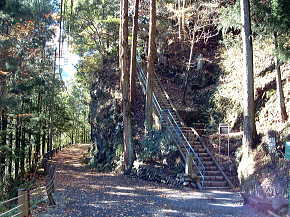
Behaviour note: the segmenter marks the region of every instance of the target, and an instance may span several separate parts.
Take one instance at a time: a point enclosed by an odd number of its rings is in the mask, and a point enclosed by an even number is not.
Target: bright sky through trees
[[[76,74],[76,70],[75,66],[78,62],[79,60],[79,56],[73,53],[72,50],[72,49],[67,42],[66,40],[63,45],[63,57],[64,57],[61,62],[62,65],[63,63],[62,70],[63,68],[62,75],[64,82],[65,80],[66,85],[68,85],[70,81],[74,79],[74,75]]]

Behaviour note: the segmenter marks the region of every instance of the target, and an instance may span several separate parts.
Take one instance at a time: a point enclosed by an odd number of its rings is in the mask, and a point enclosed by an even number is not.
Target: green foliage
[[[11,151],[11,148],[7,145],[2,145],[4,146],[0,146],[0,156],[8,155]]]
[[[5,5],[1,5],[0,18],[0,47],[1,51],[0,56],[0,123],[1,127],[0,134],[0,185],[5,191],[1,192],[10,198],[9,191],[14,192],[14,188],[19,187],[22,182],[19,176],[31,169],[28,161],[32,159],[34,154],[41,154],[45,152],[42,148],[48,149],[47,144],[53,147],[57,147],[61,144],[72,142],[83,142],[89,131],[89,126],[87,122],[88,110],[88,93],[79,86],[73,86],[72,90],[67,91],[62,80],[60,75],[54,69],[55,60],[54,55],[54,50],[47,45],[55,36],[55,31],[51,26],[57,21],[52,19],[52,14],[56,12],[54,5],[57,1],[39,0],[8,0]],[[12,171],[8,173],[7,166],[12,166]],[[16,163],[21,171],[16,172]]]
[[[77,71],[76,77],[79,87],[73,93],[77,100],[81,99],[78,95],[80,89],[88,95],[90,95],[91,100],[86,100],[82,103],[86,105],[90,105],[90,109],[88,121],[91,125],[93,147],[90,152],[91,156],[90,165],[100,170],[106,170],[114,168],[112,161],[120,159],[120,145],[122,142],[122,129],[120,112],[118,109],[119,103],[115,98],[113,91],[116,84],[116,69],[115,62],[118,51],[118,41],[119,21],[118,17],[119,9],[118,1],[97,1],[79,0],[73,2],[73,6],[68,1],[65,17],[66,21],[65,28],[70,37],[74,50],[81,58],[76,67]],[[83,111],[83,108],[76,104],[76,111]]]
[[[274,44],[273,37],[274,33],[277,33],[278,45],[272,52],[273,54],[278,56],[279,58],[287,61],[290,57],[290,43],[289,38],[290,30],[290,6],[288,0],[273,0],[269,1],[251,0],[251,14],[253,34],[257,38],[265,40],[265,41],[271,38]],[[225,38],[234,38],[235,36],[231,37],[228,33],[234,32],[236,36],[241,30],[240,3],[240,2],[236,0],[236,3],[228,6],[221,9],[221,14],[219,18],[219,28],[223,31]],[[236,41],[237,42],[242,41],[238,37]]]
[[[153,130],[147,134],[141,143],[142,144],[143,150],[140,155],[140,157],[142,160],[147,159],[153,159],[157,158],[158,159],[161,155],[161,143],[164,142],[165,138],[164,134],[160,131],[155,131]]]
[[[237,1],[236,4],[230,5],[226,6],[228,7],[223,7],[220,9],[220,13],[217,25],[218,25],[219,29],[222,30],[223,33],[226,34],[231,30],[236,29],[241,29],[241,23],[240,8],[239,1]]]
[[[98,3],[95,1],[79,0],[75,2],[74,1],[74,5],[67,4],[67,11],[70,11],[65,16],[66,21],[67,19],[66,26],[67,31],[71,35],[74,45],[75,50],[80,56],[84,56],[93,54],[106,55],[115,50],[118,45],[118,31],[119,21],[118,17],[119,7],[118,1],[115,0],[111,1],[106,0],[104,1],[98,1]]]
[[[159,131],[153,130],[151,132],[147,133],[143,140],[141,142],[142,150],[139,157],[142,160],[158,159],[163,158],[161,157],[168,154],[171,152],[176,150],[176,146],[172,145],[167,139],[166,136],[163,131]]]

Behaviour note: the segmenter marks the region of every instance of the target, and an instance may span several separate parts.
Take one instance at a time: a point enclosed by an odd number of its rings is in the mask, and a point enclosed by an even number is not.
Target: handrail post
[[[187,153],[186,157],[185,174],[190,180],[191,183],[193,181],[196,185],[199,190],[203,189],[202,188],[200,183],[200,179],[197,174],[196,167],[194,169],[193,164],[193,153]]]
[[[166,131],[168,127],[172,127],[174,132],[173,134],[168,134],[167,137],[172,138],[176,140],[176,142],[184,142],[187,144],[183,146],[186,148],[186,154],[191,153],[196,159],[195,161],[192,157],[192,167],[194,163],[194,166],[196,170],[195,172],[200,174],[201,181],[201,185],[199,181],[199,185],[198,188],[202,188],[202,187],[204,183],[204,172],[205,168],[200,158],[188,141],[187,139],[178,125],[171,112],[171,111],[165,108],[165,109],[160,105],[156,96],[154,92],[153,93],[153,104],[156,110],[160,117],[160,121],[162,124],[162,121],[166,119],[168,122],[170,126],[166,126]],[[145,85],[142,83],[145,83],[147,78],[145,76],[139,64],[137,66],[138,78],[140,82],[142,87],[144,87],[143,92],[145,93],[146,89]],[[157,80],[158,85],[160,86],[160,85]],[[186,155],[182,157],[186,158]],[[162,125],[161,123],[161,127],[162,129]]]
[[[30,210],[29,191],[26,189],[18,189],[18,205],[20,206],[19,210],[21,211],[20,217],[28,217],[30,214]]]

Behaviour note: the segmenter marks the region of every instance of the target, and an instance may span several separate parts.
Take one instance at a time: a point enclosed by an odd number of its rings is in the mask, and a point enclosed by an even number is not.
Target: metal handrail
[[[23,206],[23,204],[19,204],[21,205],[18,205],[12,208],[5,212],[0,214],[0,217],[2,217],[6,216],[10,213],[14,211],[19,209],[19,208]]]
[[[19,195],[19,196],[9,199],[5,201],[1,201],[0,204],[0,206],[2,206],[13,201],[17,200],[22,196],[24,195]]]
[[[196,168],[197,168],[201,178],[201,183],[203,187],[204,179],[204,175],[205,167],[200,159],[198,155],[194,150],[187,139],[182,132],[180,128],[177,124],[177,123],[169,109],[163,110],[163,112],[168,114],[166,115],[171,119],[170,124],[175,130],[175,132],[178,138],[177,138],[185,148],[188,154],[192,152],[196,160],[193,160],[193,162]],[[186,147],[185,145],[186,143]],[[197,163],[196,161],[197,159]]]
[[[182,132],[182,131],[178,125],[177,125],[176,121],[173,116],[171,112],[168,109],[166,110],[171,118],[174,122],[175,127],[177,128],[180,134],[181,136],[182,134],[183,139],[188,145],[190,148],[192,153],[194,153],[194,155],[198,160],[199,161],[199,165],[201,165],[201,169],[204,170],[205,170],[205,168],[197,153],[194,150],[185,136]]]
[[[194,156],[196,160],[192,160],[195,166],[198,170],[198,172],[201,178],[201,186],[203,186],[204,182],[204,175],[205,167],[202,162],[198,155],[194,150],[178,125],[171,112],[169,109],[162,109],[160,105],[154,92],[153,90],[153,103],[158,113],[160,118],[163,119],[166,117],[168,117],[170,124],[173,128],[177,136],[176,140],[180,140],[176,142],[180,142],[185,148],[188,154],[189,153],[193,153]],[[146,89],[146,83],[147,79],[144,72],[143,71],[139,64],[137,64],[137,71],[138,77],[142,86],[142,89],[145,95]]]
[[[146,89],[146,83],[147,79],[145,75],[145,74],[141,68],[139,64],[137,64],[137,71],[140,77],[139,79],[142,85],[143,92],[145,95]],[[154,92],[153,93],[153,104],[154,104],[157,111],[159,113],[159,117],[161,117],[162,108],[161,107]]]

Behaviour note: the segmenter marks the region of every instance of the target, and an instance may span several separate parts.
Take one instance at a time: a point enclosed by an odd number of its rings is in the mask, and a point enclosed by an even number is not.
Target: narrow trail
[[[88,145],[75,145],[57,154],[53,161],[57,168],[56,181],[56,191],[54,195],[57,205],[49,208],[44,212],[36,215],[42,217],[61,217],[76,216],[83,217],[104,216],[108,217],[119,216],[133,217],[144,216],[172,216],[181,217],[185,216],[210,217],[248,216],[253,217],[258,215],[254,214],[253,210],[248,207],[241,205],[241,199],[236,193],[213,191],[198,192],[190,190],[179,190],[171,189],[163,185],[131,178],[124,176],[111,173],[97,173],[81,163],[82,155],[87,152]]]

